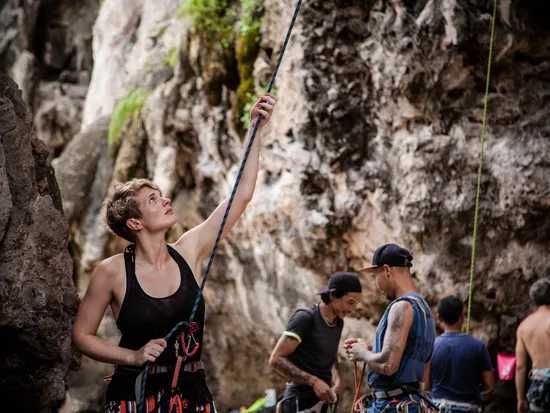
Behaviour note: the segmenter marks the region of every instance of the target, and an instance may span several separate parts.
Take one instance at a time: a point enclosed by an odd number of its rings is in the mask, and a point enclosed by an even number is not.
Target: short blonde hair
[[[114,192],[110,199],[106,201],[106,214],[107,224],[114,233],[130,242],[136,242],[135,232],[128,227],[126,223],[128,219],[136,218],[139,219],[142,215],[137,202],[135,196],[142,188],[149,188],[160,191],[160,188],[148,179],[139,179],[135,178],[125,183],[115,182],[114,187]]]

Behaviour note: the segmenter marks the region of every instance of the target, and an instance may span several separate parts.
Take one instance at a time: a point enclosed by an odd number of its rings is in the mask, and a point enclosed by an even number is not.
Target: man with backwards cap
[[[272,353],[269,362],[270,366],[288,381],[281,403],[282,413],[293,413],[306,410],[310,412],[325,413],[329,405],[335,405],[343,389],[337,366],[337,353],[343,327],[343,319],[354,311],[361,298],[362,287],[358,277],[355,273],[339,272],[331,276],[327,288],[320,292],[322,302],[296,311],[292,317]]]
[[[379,289],[392,301],[387,308],[377,328],[375,342],[372,349],[363,339],[357,338],[346,340],[344,346],[351,361],[365,361],[368,366],[368,382],[372,393],[367,406],[367,413],[379,413],[406,412],[413,413],[425,411],[424,398],[420,398],[420,382],[424,380],[425,370],[429,369],[429,363],[432,355],[436,333],[434,319],[430,309],[422,295],[418,293],[410,272],[413,257],[409,251],[394,244],[387,244],[378,248],[373,256],[372,265],[359,271],[375,275]]]

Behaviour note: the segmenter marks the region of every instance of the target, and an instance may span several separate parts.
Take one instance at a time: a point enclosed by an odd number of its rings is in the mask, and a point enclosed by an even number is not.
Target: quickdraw
[[[176,357],[180,357],[179,350],[181,341],[181,344],[184,360],[194,355],[198,351],[199,345],[194,336],[194,333],[198,332],[199,327],[197,323],[193,322],[184,325],[180,334],[180,341],[176,340],[174,344]]]

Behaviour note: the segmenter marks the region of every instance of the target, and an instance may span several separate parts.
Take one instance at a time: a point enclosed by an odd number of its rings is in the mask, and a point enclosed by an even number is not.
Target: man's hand
[[[340,407],[342,405],[343,397],[343,386],[341,381],[339,381],[335,383],[332,388],[333,393],[337,396],[338,407]]]
[[[340,395],[342,390],[342,384],[341,380],[339,380],[335,382],[332,388],[334,392],[338,395]]]
[[[525,399],[519,399],[517,405],[517,413],[529,413],[529,404],[527,400]]]
[[[348,355],[349,360],[354,362],[359,361],[367,361],[367,352],[372,350],[372,346],[368,345],[366,341],[362,339],[358,338],[346,339],[344,343],[344,348]]]
[[[251,111],[251,116],[250,127],[254,127],[257,121],[258,116],[261,115],[262,119],[259,126],[259,129],[262,129],[269,121],[273,112],[276,102],[276,95],[269,93],[268,94],[261,96],[259,100],[256,102]]]
[[[315,377],[311,386],[319,399],[324,402],[331,404],[336,402],[337,398],[336,394],[333,389],[330,388],[324,381],[320,379]]]
[[[133,352],[132,354],[132,358],[130,362],[131,365],[141,366],[147,362],[153,362],[157,359],[167,346],[166,340],[162,339],[154,339],[145,344],[142,348]]]

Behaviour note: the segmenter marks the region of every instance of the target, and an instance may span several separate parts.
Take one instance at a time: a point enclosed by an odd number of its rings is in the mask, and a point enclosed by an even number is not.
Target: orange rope
[[[355,394],[351,409],[351,413],[354,413],[355,409],[355,406],[358,401],[360,397],[360,393],[366,368],[366,362],[363,363],[363,366],[361,374],[359,376],[359,370],[356,362],[355,361],[354,366],[354,370],[355,390]]]

